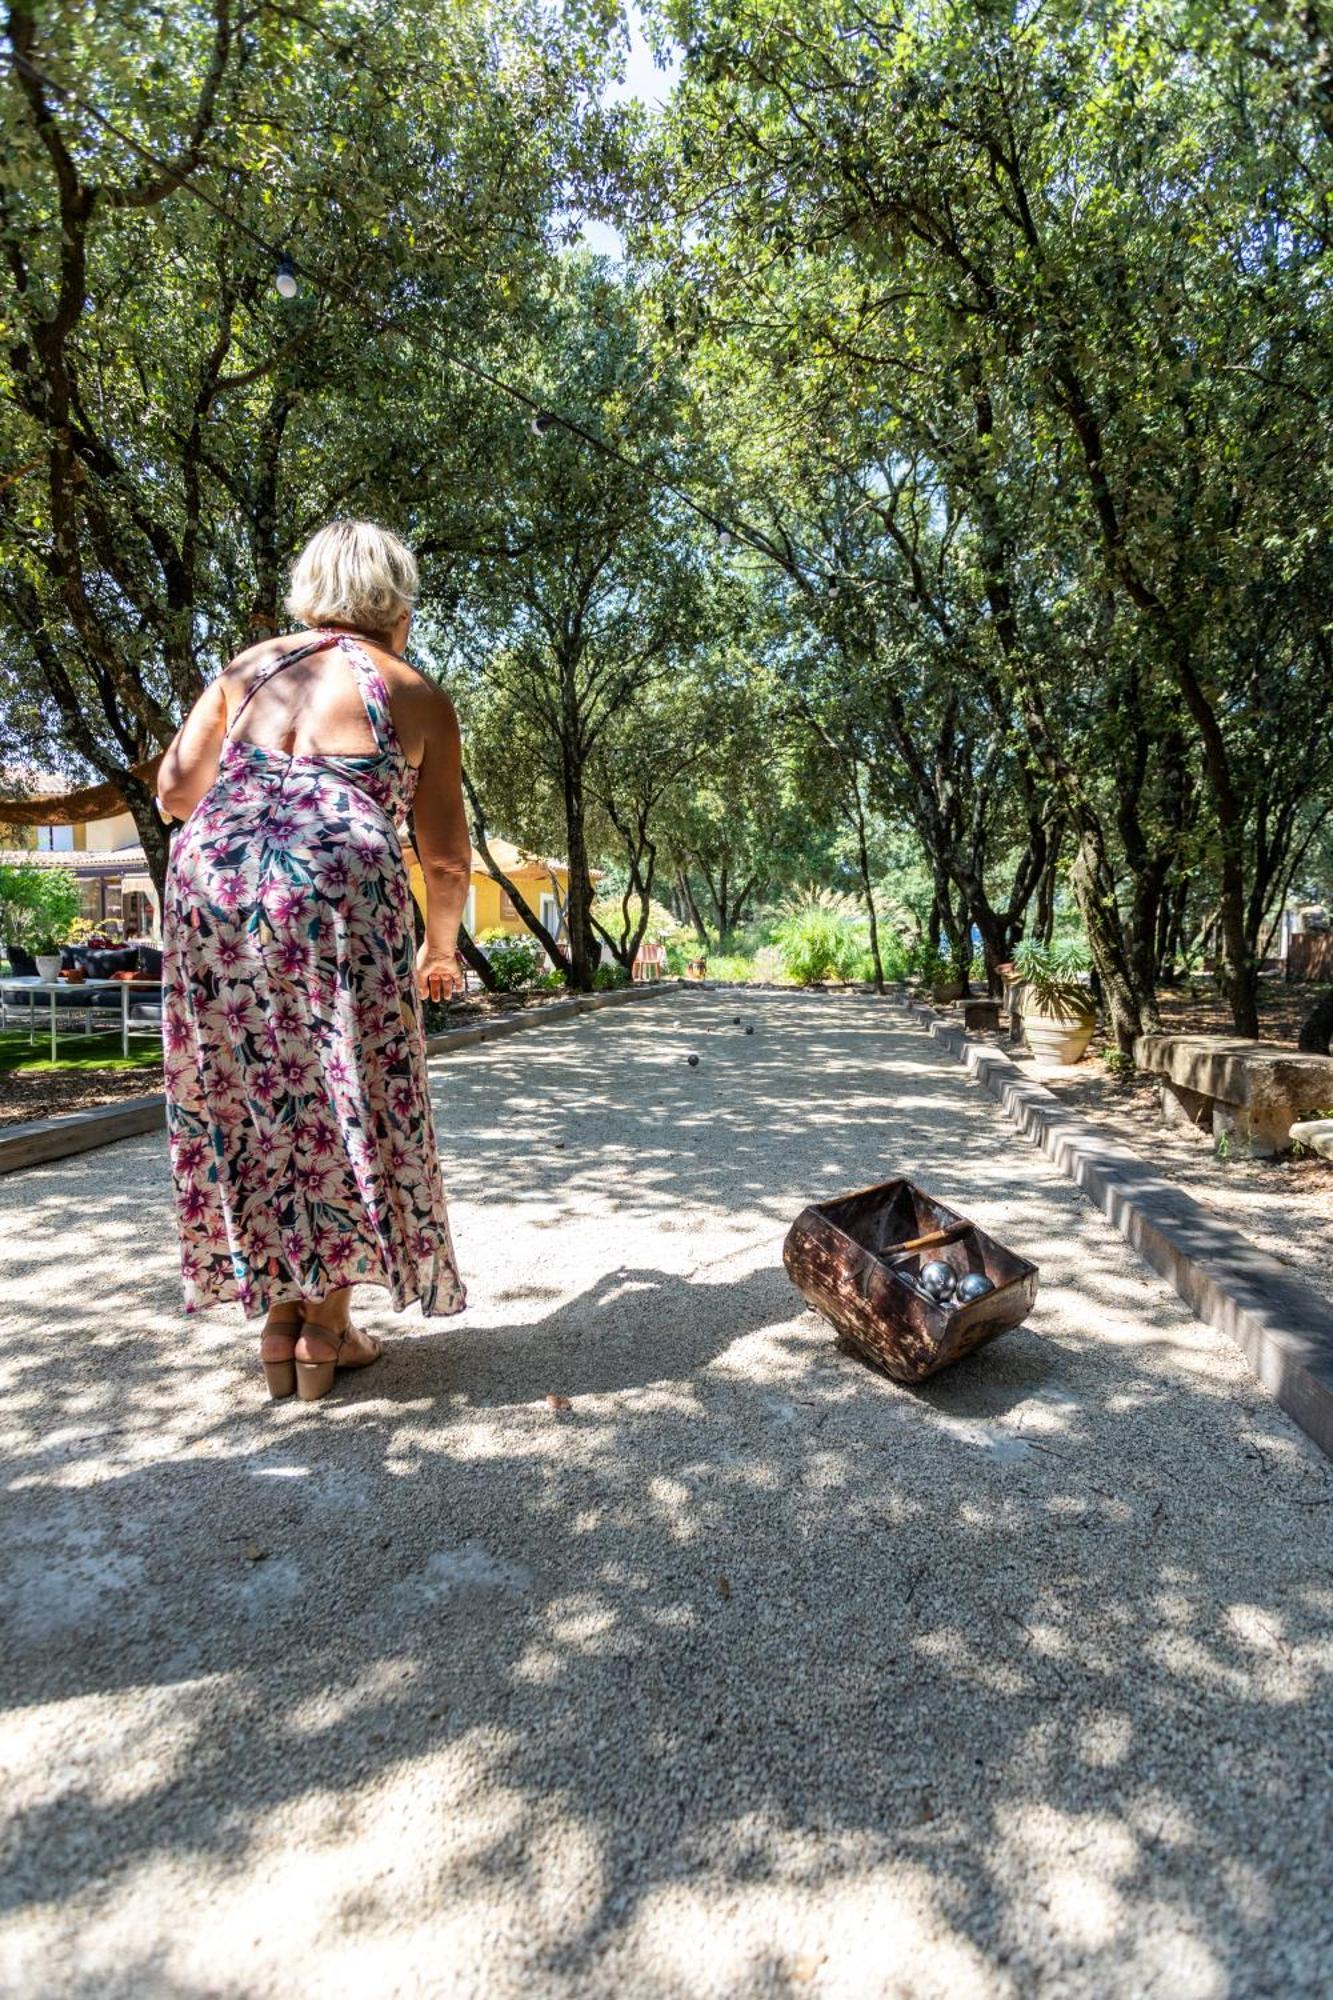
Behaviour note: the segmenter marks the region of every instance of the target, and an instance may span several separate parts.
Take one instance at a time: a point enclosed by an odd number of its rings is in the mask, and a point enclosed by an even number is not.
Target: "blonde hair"
[[[310,627],[336,623],[377,636],[387,636],[403,613],[412,609],[418,590],[418,568],[412,553],[394,534],[372,522],[352,520],[335,520],[318,531],[305,546],[292,568],[286,607],[291,616]]]

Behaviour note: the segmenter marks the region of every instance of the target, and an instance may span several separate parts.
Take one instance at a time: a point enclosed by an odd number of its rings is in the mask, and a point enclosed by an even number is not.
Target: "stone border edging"
[[[1333,1312],[1307,1283],[1156,1171],[1122,1142],[1100,1136],[1001,1051],[964,1033],[923,1002],[898,1002],[981,1083],[1025,1136],[1034,1141],[1106,1216],[1150,1267],[1167,1279],[1196,1315],[1228,1336],[1244,1352],[1256,1374],[1299,1427],[1333,1458]]]
[[[45,1120],[28,1121],[0,1129],[0,1174],[42,1164],[165,1127],[165,1099],[160,1092]],[[450,1031],[426,1039],[427,1057],[531,1028],[676,989],[683,981],[663,980],[554,1002],[490,1022]]]
[[[165,1127],[165,1099],[160,1092],[45,1120],[28,1121],[0,1128],[0,1174],[55,1160]]]

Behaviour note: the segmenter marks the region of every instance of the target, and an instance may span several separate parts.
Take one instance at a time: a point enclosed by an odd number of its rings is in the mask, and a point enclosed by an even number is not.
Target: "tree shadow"
[[[0,1889],[21,1982],[87,1996],[289,1991],[294,1965],[311,1984],[487,1993],[1140,1995],[1316,1991],[1328,1928],[1320,1782],[1333,1714],[1333,1475],[1220,1343],[1133,1265],[1108,1229],[914,1033],[845,1001],[838,1019],[773,1000],[762,1011],[762,1049],[711,1080],[660,1081],[700,1148],[675,1161],[635,1083],[661,1056],[645,1025],[607,1014],[519,1059],[509,1043],[438,1084],[458,1144],[459,1246],[493,1192],[508,1130],[516,1181],[495,1269],[476,1271],[477,1317],[396,1345],[389,1359],[314,1412],[259,1404],[223,1320],[179,1338],[159,1153],[134,1141],[91,1205],[86,1177],[53,1169],[0,1196],[27,1247],[6,1287],[9,1862]],[[1044,1281],[1032,1322],[912,1391],[843,1354],[777,1265],[782,1228],[831,1167],[843,1186],[867,1182],[895,1163],[1038,1257]],[[546,1249],[552,1210],[601,1247],[575,1295]],[[535,1090],[567,1141],[521,1137]]]

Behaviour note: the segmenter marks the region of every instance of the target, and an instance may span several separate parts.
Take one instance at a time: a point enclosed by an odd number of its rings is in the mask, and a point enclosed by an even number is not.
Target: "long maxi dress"
[[[419,1299],[425,1315],[450,1316],[466,1304],[453,1252],[429,1096],[410,893],[398,829],[410,806],[417,779],[394,730],[387,689],[369,654],[346,633],[322,632],[259,675],[230,723],[215,782],[173,841],[164,908],[164,1058],[167,1117],[186,1313],[234,1298],[253,1317],[274,1304],[363,1282],[387,1287],[396,1311]],[[292,755],[235,738],[235,722],[262,685],[298,660],[338,646],[355,674],[377,748],[367,755]]]

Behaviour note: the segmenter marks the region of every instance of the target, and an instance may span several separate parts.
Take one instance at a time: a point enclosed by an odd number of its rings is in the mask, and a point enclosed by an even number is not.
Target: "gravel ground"
[[[134,1069],[100,1068],[55,1070],[21,1069],[0,1072],[0,1127],[99,1107],[162,1090],[160,1046],[153,1059]],[[534,994],[492,994],[474,991],[465,998],[446,1004],[426,1003],[428,1032],[435,1033],[549,1004],[546,997]],[[81,1052],[77,1034],[61,1039],[58,1049],[65,1057],[76,1056]],[[35,1051],[40,1057],[48,1046],[39,1036]],[[142,1051],[143,1041],[131,1045]]]
[[[315,1409],[263,1403],[248,1341],[229,1312],[182,1327],[159,1135],[0,1180],[6,1718],[1,1729],[0,1984],[20,2000],[342,2000],[720,2000],[760,1994],[866,2000],[1210,2000],[1325,1994],[1333,1942],[1327,1821],[1333,1724],[1333,1469],[1275,1408],[1228,1343],[1200,1324],[923,1033],[867,1000],[677,995],[452,1055],[434,1065],[458,1244],[475,1305],[462,1322],[404,1325],[385,1362]],[[905,1169],[1040,1261],[1043,1285],[1031,1323],[914,1393],[846,1359],[781,1274],[781,1235],[805,1199]],[[366,1323],[393,1330],[368,1293]]]

